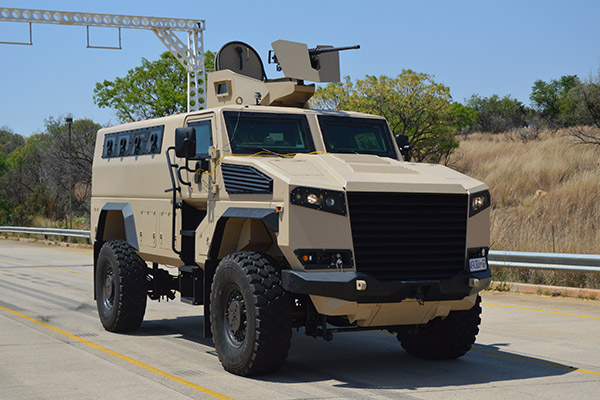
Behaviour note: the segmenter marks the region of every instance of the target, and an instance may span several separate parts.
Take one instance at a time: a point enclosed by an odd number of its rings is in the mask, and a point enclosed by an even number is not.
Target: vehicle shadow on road
[[[456,360],[431,361],[414,358],[405,352],[394,335],[378,331],[336,334],[331,342],[306,336],[301,330],[294,332],[288,357],[282,368],[277,373],[253,378],[261,381],[279,383],[310,383],[334,380],[339,381],[334,386],[342,388],[375,389],[413,389],[468,385],[563,375],[573,371],[572,367],[537,358],[520,355],[501,349],[508,344],[475,344],[468,354]],[[203,316],[181,316],[176,318],[145,320],[140,328],[130,335],[137,336],[150,336],[173,335],[178,338],[213,348],[212,340],[203,338]]]
[[[306,337],[301,331],[294,334],[288,359],[280,371],[274,374],[257,378],[264,381],[282,383],[311,383],[332,380],[341,382],[333,386],[344,388],[377,389],[413,389],[458,386],[563,375],[573,371],[573,368],[542,359],[519,355],[501,349],[505,344],[486,345],[476,344],[468,354],[456,360],[432,361],[418,359],[408,355],[394,336],[380,332],[368,332],[336,335],[332,342]]]
[[[176,335],[176,337],[203,345],[214,347],[212,339],[203,338],[204,320],[204,316],[181,316],[170,319],[166,319],[144,320],[140,328],[129,334],[133,336],[163,336]]]

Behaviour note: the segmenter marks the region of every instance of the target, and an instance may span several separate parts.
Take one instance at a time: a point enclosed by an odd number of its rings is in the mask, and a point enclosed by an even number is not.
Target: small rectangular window
[[[188,126],[195,128],[196,138],[196,149],[194,158],[197,159],[209,158],[209,148],[212,144],[212,136],[211,121],[207,120],[202,121],[189,122]]]
[[[150,154],[159,154],[161,151],[164,126],[158,126],[122,131],[106,134],[104,138],[104,146],[102,154],[102,158],[111,158],[131,156],[138,156]]]

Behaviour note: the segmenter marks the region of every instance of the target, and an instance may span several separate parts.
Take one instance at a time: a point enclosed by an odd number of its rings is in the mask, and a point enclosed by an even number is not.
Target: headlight
[[[332,269],[336,270],[353,269],[353,258],[351,250],[344,249],[340,250],[330,249],[296,249],[294,252],[300,261],[307,270],[312,269]]]
[[[346,216],[347,214],[345,198],[345,193],[340,191],[336,191],[313,188],[305,187],[296,187],[291,191],[290,198],[291,204],[302,206]]]
[[[470,195],[470,209],[469,216],[471,217],[475,215],[481,211],[487,208],[491,205],[491,198],[489,190],[485,190]]]

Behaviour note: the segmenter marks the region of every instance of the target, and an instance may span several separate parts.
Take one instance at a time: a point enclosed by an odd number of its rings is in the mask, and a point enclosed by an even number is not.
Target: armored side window
[[[209,157],[209,148],[212,144],[212,135],[211,122],[208,120],[201,121],[191,122],[187,126],[195,128],[196,138],[196,149],[194,159],[203,159]]]
[[[125,156],[130,155],[131,143],[131,134],[126,132],[127,133],[120,134],[117,138],[117,149],[118,147],[117,155],[121,157]]]
[[[146,128],[110,133],[105,135],[104,140],[104,146],[102,154],[102,158],[110,158],[132,156],[137,156],[149,154],[159,154],[161,150],[163,136],[164,126],[155,126]]]
[[[102,156],[102,158],[109,158],[114,157],[115,147],[116,149],[115,142],[116,138],[114,136],[106,135],[105,138],[103,151]]]
[[[161,151],[163,136],[164,126],[157,126],[155,127],[147,128],[147,136],[146,149],[145,154],[159,154]]]

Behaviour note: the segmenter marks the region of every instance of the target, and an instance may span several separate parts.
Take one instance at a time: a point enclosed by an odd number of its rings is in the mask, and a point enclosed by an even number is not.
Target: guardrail
[[[488,258],[489,266],[498,267],[525,268],[555,270],[585,272],[600,272],[600,255],[582,254],[554,253],[521,252],[511,251],[502,251],[490,250]],[[0,232],[35,234],[49,236],[82,237],[91,241],[90,230],[84,230],[26,227],[0,226]]]
[[[90,242],[91,240],[90,231],[88,230],[64,229],[54,228],[21,227],[9,226],[0,226],[0,232],[30,234],[49,236],[79,237],[85,238]]]
[[[509,251],[498,251],[490,250],[488,257],[489,266],[519,268],[525,268],[583,272],[600,272],[600,255],[584,254],[552,253],[519,252]]]

